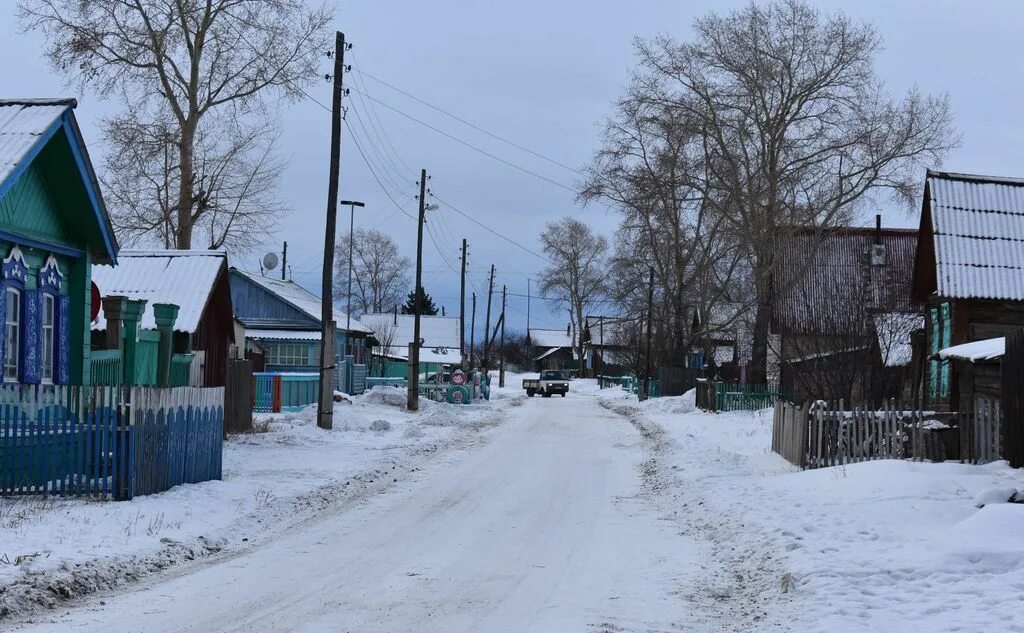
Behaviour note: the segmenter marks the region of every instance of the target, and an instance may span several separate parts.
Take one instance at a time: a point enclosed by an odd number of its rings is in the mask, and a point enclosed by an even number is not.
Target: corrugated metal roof
[[[322,314],[322,306],[320,297],[292,281],[276,279],[235,269],[239,273],[273,293],[319,322]],[[338,331],[344,331],[346,326],[347,314],[332,306],[334,319]],[[368,333],[372,331],[360,323],[356,318],[351,318],[351,331]]]
[[[66,100],[26,100],[22,101],[0,101],[0,183],[6,181],[38,141],[55,122],[73,103]]]
[[[290,340],[319,341],[322,333],[318,330],[290,330],[270,329],[266,330],[246,328],[245,333],[246,338],[262,340]]]
[[[195,333],[220,271],[226,262],[226,253],[219,251],[128,251],[119,252],[118,266],[100,265],[93,266],[92,278],[103,296],[123,295],[131,299],[144,299],[148,301],[141,323],[141,327],[151,329],[156,327],[152,307],[153,303],[171,303],[180,306],[179,314],[174,327],[175,331]],[[103,330],[106,326],[102,308],[91,329]]]
[[[532,328],[528,330],[528,335],[531,343],[534,347],[549,348],[574,347],[573,338],[567,334],[565,330],[543,329]]]
[[[926,176],[935,249],[937,293],[943,297],[1024,300],[1024,180],[930,171]]]
[[[626,320],[616,317],[588,316],[584,319],[588,335],[588,341],[591,346],[603,347],[607,346],[611,347],[623,345],[630,335],[630,327],[634,320]]]
[[[389,338],[392,346],[405,347],[413,340],[414,328],[414,315],[387,313],[373,313],[361,316],[359,320],[361,325],[376,333],[379,341],[384,342]],[[460,347],[460,321],[458,316],[425,316],[420,317],[420,335],[424,342],[422,349],[445,348],[449,350],[454,349],[457,357]]]
[[[910,296],[917,242],[917,231],[905,229],[881,229],[881,241],[885,248],[885,266],[872,266],[871,252],[875,239],[875,229],[845,227],[821,233],[811,230],[801,231],[779,239],[777,253],[779,258],[773,274],[773,285],[777,293],[772,316],[772,332],[780,334],[864,335],[868,333],[871,325],[866,313],[873,311],[892,312],[914,312],[917,307]]]

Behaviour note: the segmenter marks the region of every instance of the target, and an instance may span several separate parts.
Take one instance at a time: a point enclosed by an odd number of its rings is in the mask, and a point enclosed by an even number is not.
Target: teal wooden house
[[[90,159],[74,115],[75,99],[41,99],[37,100],[0,100],[0,299],[0,313],[5,320],[0,332],[0,359],[5,383],[42,384],[90,384],[90,324],[93,315],[91,273],[92,263],[116,264],[117,244]]]

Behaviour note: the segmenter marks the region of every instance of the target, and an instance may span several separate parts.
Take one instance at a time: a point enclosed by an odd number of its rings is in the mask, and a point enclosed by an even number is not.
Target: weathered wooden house
[[[40,99],[36,100],[0,100],[0,310],[6,321],[0,331],[0,358],[5,382],[24,383],[91,384],[90,323],[95,308],[91,280],[93,263],[116,264],[118,246],[74,111],[77,102],[72,99]]]
[[[244,332],[246,354],[260,357],[262,367],[256,367],[269,372],[319,372],[321,329],[321,299],[294,282],[241,271],[233,267],[229,271],[231,303],[236,318]],[[346,355],[352,355],[356,364],[365,364],[369,358],[369,338],[372,334],[371,330],[353,317],[348,327],[346,314],[335,308],[333,315],[336,324],[335,353],[336,362]]]
[[[584,326],[581,334],[584,352],[585,374],[592,377],[599,375],[620,376],[634,372],[638,352],[641,348],[637,337],[639,333],[639,323],[634,319],[628,319],[598,315],[587,315],[584,320]]]
[[[911,297],[910,289],[918,238],[916,230],[883,228],[878,217],[875,229],[854,227],[811,228],[789,232],[779,240],[778,261],[771,280],[776,296],[771,315],[769,343],[769,381],[792,399],[854,399],[875,401],[904,394],[912,362],[908,354],[898,352],[909,349],[915,315],[920,313],[920,304]]]
[[[540,371],[547,369],[561,369],[575,368],[574,357],[574,344],[570,326],[566,326],[566,330],[533,328],[528,330],[526,344],[531,348],[534,362],[534,371]]]
[[[915,299],[925,304],[925,329],[922,345],[922,394],[926,407],[942,410],[956,409],[959,401],[955,369],[951,362],[938,356],[939,350],[967,343],[1000,337],[1024,325],[1024,179],[1019,179],[930,171],[926,175],[912,293]]]
[[[102,297],[121,296],[134,300],[147,300],[138,326],[145,330],[156,330],[156,304],[171,304],[179,307],[173,326],[173,353],[193,355],[189,384],[193,386],[224,386],[231,349],[235,342],[227,258],[223,251],[121,250],[117,266],[100,265],[93,268],[93,280]],[[107,325],[104,312],[101,308],[92,326],[95,347],[102,347]]]

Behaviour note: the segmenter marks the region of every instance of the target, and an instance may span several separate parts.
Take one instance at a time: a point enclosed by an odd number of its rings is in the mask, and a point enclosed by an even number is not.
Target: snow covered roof
[[[387,313],[370,313],[359,317],[361,326],[374,333],[382,344],[390,342],[391,346],[405,348],[413,340],[414,328],[414,315]],[[424,341],[420,356],[426,348],[444,348],[450,350],[454,349],[457,357],[460,349],[460,319],[456,316],[424,316],[420,317],[420,337]],[[405,357],[406,353],[402,352],[401,357]]]
[[[911,333],[924,327],[924,318],[922,314],[890,312],[874,315],[875,328],[883,363],[887,367],[895,367],[909,365],[912,359]]]
[[[566,347],[551,347],[541,354],[533,360],[541,360],[559,351],[559,350],[566,349]]]
[[[322,333],[318,330],[291,330],[269,329],[257,329],[245,328],[245,337],[260,340],[288,340],[319,341]]]
[[[1005,336],[957,345],[940,350],[939,356],[944,359],[961,359],[973,362],[1001,358],[1005,353]]]
[[[0,103],[0,184],[6,180],[29,154],[32,149],[58,121],[66,110],[76,104],[72,98],[65,100],[28,100]]]
[[[975,175],[928,171],[926,179],[925,212],[922,217],[922,224],[930,218],[930,231],[933,235],[935,292],[942,297],[1024,300],[1024,179],[1004,178]]]
[[[533,328],[528,330],[528,335],[531,343],[534,347],[547,348],[573,347],[573,340],[571,336],[567,334],[565,330],[559,329],[543,329]]]
[[[443,347],[436,348],[424,346],[420,351],[420,363],[438,363],[451,364],[460,363],[461,359],[458,347],[452,348]],[[408,346],[392,346],[373,351],[376,355],[399,360],[408,360]]]
[[[599,347],[623,345],[629,334],[629,327],[634,322],[630,320],[624,320],[618,317],[589,316],[585,317],[585,327],[587,331],[587,344]]]
[[[156,303],[171,303],[179,306],[179,314],[174,326],[175,331],[195,333],[219,275],[226,267],[226,255],[223,251],[121,250],[117,266],[95,265],[92,270],[92,279],[103,297],[121,295],[132,299],[148,301],[141,322],[141,327],[149,330],[156,327],[152,306]],[[107,329],[102,307],[91,327],[95,330]]]
[[[240,274],[266,289],[309,316],[319,322],[321,318],[321,298],[293,281],[277,279],[235,269]],[[346,313],[332,306],[334,319],[338,331],[345,331],[347,317]],[[355,318],[351,318],[351,332],[359,332],[370,333],[371,329],[364,326]]]

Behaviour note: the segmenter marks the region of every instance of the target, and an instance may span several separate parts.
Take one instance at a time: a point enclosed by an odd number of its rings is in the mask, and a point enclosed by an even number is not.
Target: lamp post
[[[338,205],[346,205],[350,206],[350,223],[348,263],[347,301],[346,306],[346,353],[351,351],[351,339],[350,335],[351,317],[352,277],[353,254],[354,234],[354,208],[358,207],[362,208],[366,206],[363,202],[347,200],[341,200]]]

